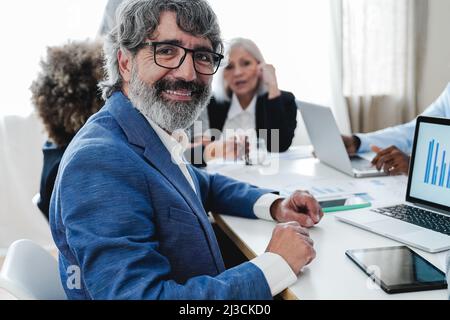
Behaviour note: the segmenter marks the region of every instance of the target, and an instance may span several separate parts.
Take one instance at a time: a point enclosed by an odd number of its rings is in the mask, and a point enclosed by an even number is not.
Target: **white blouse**
[[[255,117],[257,96],[255,95],[249,105],[246,109],[242,108],[242,107],[237,97],[233,94],[229,111],[224,125],[223,132],[226,130],[239,130],[237,129],[246,130],[256,130],[256,119]]]

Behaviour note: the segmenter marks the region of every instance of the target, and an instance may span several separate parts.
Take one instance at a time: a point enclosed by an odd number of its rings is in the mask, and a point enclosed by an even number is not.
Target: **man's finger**
[[[304,234],[299,234],[299,236],[311,246],[313,247],[314,245],[314,241],[308,236],[302,235]]]
[[[310,216],[315,223],[316,223],[320,221],[320,212],[321,208],[317,201],[309,194],[302,193],[298,192],[297,192],[293,194],[292,198],[291,198],[295,208],[296,208],[300,213],[302,209],[306,208],[306,212],[305,213]]]
[[[290,220],[296,222],[301,225],[299,226],[306,227],[312,227],[314,224],[314,222],[309,215],[302,213],[297,212],[292,210],[291,210],[287,213],[286,218]]]
[[[375,164],[377,169],[380,170],[384,167],[385,164],[395,159],[393,155],[391,154],[386,154],[388,155],[381,156],[379,159]]]
[[[382,168],[384,172],[389,174],[396,166],[395,162],[395,158],[393,158],[386,160],[383,164],[383,168]]]
[[[376,164],[382,157],[389,154],[395,150],[395,147],[390,147],[385,149],[384,149],[377,153],[377,154],[372,161],[372,164]]]
[[[372,145],[371,148],[372,151],[378,154],[378,153],[382,151],[383,150],[379,147],[375,145]]]
[[[290,221],[290,222],[283,224],[290,228],[291,228],[296,231],[295,232],[304,236],[309,237],[309,230],[301,226],[301,224],[297,221]],[[292,212],[292,215],[298,215],[298,213]]]

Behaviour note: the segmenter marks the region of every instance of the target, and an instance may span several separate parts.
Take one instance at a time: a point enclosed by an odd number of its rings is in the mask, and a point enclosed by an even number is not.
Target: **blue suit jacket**
[[[192,167],[189,169],[200,195],[195,193],[177,165],[171,162],[171,156],[145,118],[136,110],[122,93],[116,92],[106,103],[102,110],[93,116],[79,132],[68,147],[61,162],[50,205],[50,223],[53,236],[60,253],[60,275],[69,299],[271,299],[271,293],[262,271],[250,262],[225,271],[221,254],[206,212],[211,211],[250,218],[254,218],[253,205],[260,196],[269,192],[219,175],[210,175]]]

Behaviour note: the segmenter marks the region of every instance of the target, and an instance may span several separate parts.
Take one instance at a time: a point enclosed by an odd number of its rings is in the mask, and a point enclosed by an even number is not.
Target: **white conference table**
[[[297,282],[282,293],[283,299],[393,299],[448,299],[448,290],[439,290],[394,294],[387,294],[381,289],[345,255],[345,250],[352,249],[402,245],[398,242],[338,221],[334,218],[332,213],[326,213],[321,222],[315,227],[310,229],[310,234],[315,243],[315,248],[317,255],[314,261],[302,270]],[[274,175],[266,175],[268,169],[260,166],[246,166],[240,163],[221,165],[213,164],[208,167],[208,171],[220,173],[258,186],[280,190],[289,189],[296,185],[301,186],[333,180],[343,185],[349,182],[356,180],[329,167],[312,158],[301,159],[280,159],[279,164],[279,173]],[[216,222],[235,243],[250,260],[264,252],[271,237],[275,222],[259,220],[252,220],[224,215],[214,215]],[[399,189],[399,192],[391,192],[389,201],[385,204],[402,202],[407,179],[403,177],[378,177],[377,182],[385,181],[388,186]],[[413,248],[411,248],[443,271],[445,267],[445,259],[447,252],[432,254]],[[371,190],[366,190],[370,194]]]

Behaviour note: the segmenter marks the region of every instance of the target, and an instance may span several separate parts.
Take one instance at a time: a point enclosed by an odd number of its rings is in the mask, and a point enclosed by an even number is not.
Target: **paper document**
[[[307,190],[315,197],[320,200],[342,196],[351,195],[357,195],[366,194],[367,200],[371,202],[373,206],[381,206],[404,202],[405,198],[407,183],[407,176],[397,176],[395,177],[385,177],[361,179],[341,180],[326,180],[304,181],[297,184],[292,184],[281,190],[281,194],[286,196],[297,190]]]

